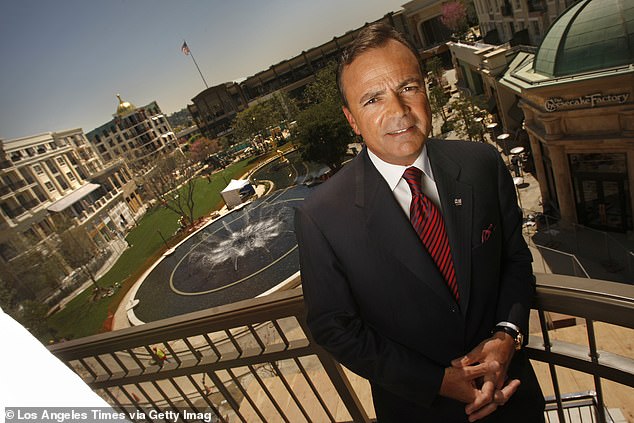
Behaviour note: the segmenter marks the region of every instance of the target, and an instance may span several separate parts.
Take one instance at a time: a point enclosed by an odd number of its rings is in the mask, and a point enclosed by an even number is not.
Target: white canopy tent
[[[239,205],[242,203],[242,198],[240,193],[242,189],[252,184],[247,180],[236,180],[232,179],[230,182],[221,193],[222,197],[228,209],[230,209]]]

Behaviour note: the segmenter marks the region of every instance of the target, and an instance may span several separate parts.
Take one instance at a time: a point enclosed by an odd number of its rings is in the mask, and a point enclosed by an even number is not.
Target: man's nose
[[[395,94],[390,95],[388,99],[388,113],[393,116],[401,117],[406,115],[410,110],[407,104],[398,94],[394,93]]]

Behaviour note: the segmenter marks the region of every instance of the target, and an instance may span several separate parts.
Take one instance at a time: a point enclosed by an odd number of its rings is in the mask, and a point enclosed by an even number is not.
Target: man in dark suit
[[[354,132],[362,136],[367,147],[350,163],[317,190],[298,208],[295,219],[308,324],[314,339],[344,365],[370,381],[378,422],[463,422],[481,419],[488,422],[543,422],[543,398],[532,368],[521,348],[528,328],[528,315],[534,290],[531,256],[521,234],[522,223],[511,178],[496,150],[485,144],[427,139],[432,123],[423,77],[415,52],[403,38],[390,27],[379,24],[364,29],[342,58],[337,78],[344,105],[343,110]]]

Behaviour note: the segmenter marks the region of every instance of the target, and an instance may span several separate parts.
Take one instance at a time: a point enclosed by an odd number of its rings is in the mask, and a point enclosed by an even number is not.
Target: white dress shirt
[[[387,163],[381,159],[369,149],[367,150],[370,160],[388,184],[394,195],[397,201],[409,219],[412,196],[409,186],[403,176],[404,172],[408,167],[413,166],[419,169],[423,172],[422,179],[422,191],[439,209],[442,212],[438,190],[433,175],[429,158],[425,145],[415,162],[408,166],[404,166]],[[501,326],[507,326],[519,332],[521,330],[515,324],[503,321],[497,324]]]
[[[435,181],[433,175],[426,147],[425,145],[415,162],[408,166],[404,166],[387,163],[369,150],[367,150],[371,161],[388,184],[394,195],[397,201],[409,219],[412,196],[409,186],[403,176],[404,172],[408,167],[413,166],[419,169],[423,172],[422,181],[422,191],[442,212],[442,208],[440,204],[440,199]]]

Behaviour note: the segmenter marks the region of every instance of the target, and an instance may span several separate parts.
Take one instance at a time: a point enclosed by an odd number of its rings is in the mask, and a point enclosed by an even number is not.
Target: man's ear
[[[354,117],[350,111],[346,106],[342,106],[342,109],[345,116],[351,127],[355,133],[355,134],[360,136],[361,134],[358,128],[356,121]]]

